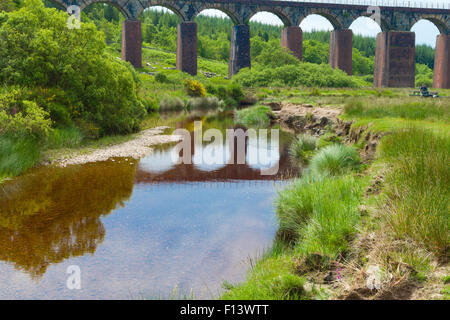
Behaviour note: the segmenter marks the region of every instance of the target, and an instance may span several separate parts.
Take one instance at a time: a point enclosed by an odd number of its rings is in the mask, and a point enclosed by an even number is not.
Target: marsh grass
[[[367,182],[363,179],[358,179],[350,175],[338,177],[313,177],[309,175],[302,178],[280,193],[276,203],[280,234],[286,234],[285,238],[290,239],[296,249],[304,255],[318,253],[334,258],[340,253],[347,250],[349,238],[356,232],[355,226],[359,223],[360,219],[358,208],[363,192],[363,187]]]
[[[344,174],[356,169],[359,167],[360,163],[359,154],[354,147],[338,144],[333,144],[322,149],[310,160],[310,170],[313,175],[319,175],[334,176]]]
[[[270,108],[271,107],[259,105],[261,106],[256,106],[236,111],[235,116],[235,123],[250,127],[264,128],[269,126],[271,122],[269,116],[272,112]]]
[[[392,118],[400,118],[412,120],[450,120],[449,115],[450,105],[447,101],[443,100],[430,99],[428,100],[423,99],[418,101],[417,99],[403,98],[405,99],[377,99],[375,105],[373,99],[352,99],[346,102],[344,109],[347,116],[351,118],[366,118],[375,119],[391,117]]]
[[[289,255],[285,254],[274,255],[268,258],[258,261],[249,274],[246,282],[236,285],[227,284],[228,291],[220,297],[224,300],[296,300],[309,298],[311,294],[307,292],[304,287],[306,279],[297,275],[295,271],[294,263]]]
[[[45,146],[49,149],[66,148],[72,148],[80,146],[82,144],[84,137],[83,133],[76,127],[69,128],[59,128],[52,130],[49,136],[45,142]]]
[[[310,158],[317,147],[318,138],[313,136],[309,134],[299,134],[292,143],[289,149],[289,154],[292,159],[300,161],[305,161]]]
[[[383,139],[379,149],[380,156],[393,167],[386,178],[385,202],[381,204],[385,212],[388,224],[396,235],[401,238],[411,238],[423,244],[428,248],[445,259],[449,259],[450,237],[448,230],[450,226],[449,208],[450,190],[450,138],[449,134],[439,136],[427,130],[415,128],[404,129],[387,136]]]
[[[42,146],[40,144],[36,139],[30,138],[17,138],[5,136],[0,136],[0,176],[16,176],[27,170],[37,164],[40,158],[40,154]]]

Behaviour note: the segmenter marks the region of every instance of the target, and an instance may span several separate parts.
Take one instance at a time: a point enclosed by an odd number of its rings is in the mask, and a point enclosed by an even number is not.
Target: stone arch
[[[65,11],[67,10],[67,8],[72,4],[67,4],[65,1],[61,0],[49,0],[49,2],[55,5],[61,9]]]
[[[349,29],[353,24],[353,23],[357,21],[358,19],[363,18],[371,19],[373,21],[378,25],[381,30],[381,32],[383,32],[391,30],[391,28],[387,21],[382,18],[378,21],[370,17],[372,16],[368,14],[362,14],[360,15],[359,15],[352,17],[350,24],[345,28]]]
[[[340,30],[345,28],[344,23],[343,23],[339,14],[335,13],[328,9],[324,8],[320,8],[316,9],[311,9],[304,13],[298,22],[298,26],[305,19],[309,16],[312,15],[319,15],[327,19],[331,24],[335,30]]]
[[[190,20],[187,14],[185,13],[189,13],[189,9],[184,8],[186,5],[180,7],[176,1],[158,0],[148,0],[144,1],[138,1],[138,3],[142,4],[136,13],[136,17],[139,17],[142,12],[146,9],[153,7],[163,7],[169,10],[175,14],[179,17],[181,21],[188,21]]]
[[[81,11],[83,10],[92,4],[100,3],[104,3],[112,6],[119,10],[123,16],[127,19],[132,19],[133,17],[133,13],[125,6],[123,4],[121,0],[84,0],[79,4]]]
[[[449,34],[450,32],[450,26],[449,28],[450,21],[450,17],[445,17],[440,15],[432,14],[424,14],[416,16],[412,19],[409,26],[409,30],[411,30],[414,25],[421,20],[426,20],[434,24],[437,28],[441,34]]]
[[[268,7],[259,7],[252,11],[251,14],[244,20],[245,24],[248,24],[251,18],[257,14],[259,13],[266,12],[273,14],[279,18],[281,20],[285,27],[292,26],[296,25],[295,24],[291,19],[280,10]]]
[[[222,12],[228,16],[232,21],[235,25],[245,24],[242,18],[240,18],[239,14],[234,11],[232,6],[228,4],[220,3],[205,3],[200,6],[192,19],[195,19],[202,11],[210,9],[214,9]]]

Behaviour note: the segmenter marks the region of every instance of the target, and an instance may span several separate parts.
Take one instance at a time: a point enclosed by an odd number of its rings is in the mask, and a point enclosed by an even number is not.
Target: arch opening
[[[251,39],[251,45],[250,52],[252,60],[258,61],[257,57],[267,50],[272,51],[281,47],[280,37],[283,27],[290,24],[282,21],[280,17],[274,13],[266,11],[262,11],[253,15],[249,20]]]
[[[103,32],[105,36],[105,40],[108,45],[115,46],[117,50],[120,50],[122,22],[126,19],[126,14],[115,4],[105,1],[101,1],[92,3],[84,8],[81,13],[81,21],[88,22],[92,22],[96,25],[97,29]]]
[[[205,7],[200,10],[199,11],[194,18],[195,19],[196,17],[204,15],[209,16],[213,16],[223,18],[229,18],[233,23],[234,24],[240,24],[240,22],[238,18],[231,12],[226,9],[218,7],[219,8],[217,8],[213,6],[208,6],[206,7]]]
[[[349,29],[351,29],[355,35],[359,35],[365,37],[376,37],[378,33],[382,32],[382,28],[377,22],[372,19],[371,18],[362,16],[353,21],[354,22],[350,25]]]
[[[329,19],[320,14],[311,14],[306,17],[301,21],[300,25],[301,29],[305,32],[326,31],[331,31],[335,29],[335,28]]]
[[[198,37],[198,44],[197,48],[199,57],[227,62],[230,56],[230,49],[231,29],[235,23],[232,20],[229,15],[228,15],[221,10],[215,9],[204,9],[196,16],[194,21],[197,23]],[[220,71],[223,75],[227,73],[226,66]]]
[[[416,45],[428,45],[435,48],[435,42],[436,38],[441,32],[437,24],[428,19],[420,19],[411,27],[410,31],[416,33]]]
[[[416,86],[420,86],[424,85],[428,87],[433,87],[435,54],[436,38],[441,32],[436,24],[426,19],[421,19],[415,23],[411,28],[411,32],[414,32],[416,36],[415,60],[416,64]]]
[[[144,10],[139,17],[142,24],[142,35],[143,47],[163,49],[171,52],[175,52],[177,48],[177,26],[182,20],[178,14],[173,10],[169,8],[161,6],[151,6]]]
[[[267,24],[275,26],[289,26],[292,24],[287,17],[280,13],[275,11],[270,11],[263,10],[256,12],[249,17],[247,22],[254,22],[263,24]]]

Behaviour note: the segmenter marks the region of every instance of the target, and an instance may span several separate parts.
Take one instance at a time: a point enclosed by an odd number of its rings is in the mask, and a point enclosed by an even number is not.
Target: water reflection
[[[136,165],[122,161],[91,164],[66,168],[55,168],[51,170],[44,168],[0,186],[0,260],[6,261],[12,264],[17,268],[28,273],[33,277],[39,277],[43,275],[50,264],[58,263],[68,258],[82,255],[89,253],[93,254],[98,246],[104,240],[105,230],[100,218],[124,203],[131,195],[133,188],[133,181]]]
[[[139,162],[119,160],[62,168],[41,168],[0,186],[0,298],[27,298],[120,299],[134,297],[168,296],[175,286],[186,292],[193,288],[197,298],[210,298],[218,295],[223,280],[242,281],[248,266],[244,263],[249,256],[253,257],[271,244],[276,227],[272,204],[277,185],[283,184],[282,179],[299,173],[290,164],[287,150],[291,135],[281,131],[279,145],[273,147],[271,161],[279,164],[280,170],[275,176],[262,176],[258,166],[249,165],[249,155],[259,151],[256,142],[246,139],[246,163],[206,167],[197,161],[190,165],[174,164],[170,158],[175,145],[160,147]],[[224,131],[235,126],[230,115],[200,115],[186,117],[176,123],[178,128],[187,128],[193,133],[193,120],[202,121],[204,129],[215,128]],[[67,265],[80,265],[82,272],[82,290],[70,291],[65,286]],[[194,151],[205,148],[207,143],[193,145]],[[223,141],[224,155],[229,147]]]
[[[191,164],[174,164],[172,159],[175,147],[159,147],[148,157],[141,160],[136,173],[136,183],[159,183],[217,181],[244,180],[281,180],[296,176],[300,173],[298,166],[292,166],[288,153],[288,148],[292,138],[291,134],[280,130],[279,141],[273,145],[269,144],[262,151],[258,136],[250,136],[245,139],[245,164],[239,164],[237,153],[232,151],[239,148],[238,138],[234,138],[233,145],[227,145],[226,136],[226,129],[237,129],[241,127],[235,126],[230,115],[218,114],[202,116],[192,116],[178,123],[177,128],[187,128],[191,133]],[[223,136],[222,144],[223,164],[205,164],[203,160],[211,144],[207,142],[200,142],[194,138],[194,121],[202,122],[203,133],[212,128],[220,130]],[[275,165],[280,167],[276,175],[261,175],[261,170]],[[260,159],[266,157],[261,165],[256,159]],[[270,134],[267,138],[270,142]]]

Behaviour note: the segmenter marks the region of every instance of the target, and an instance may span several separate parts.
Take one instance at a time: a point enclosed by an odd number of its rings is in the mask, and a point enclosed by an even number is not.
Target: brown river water
[[[140,161],[119,158],[106,161],[62,168],[48,167],[37,168],[22,176],[0,185],[0,299],[147,299],[177,297],[193,294],[196,299],[217,298],[223,290],[221,286],[224,280],[233,283],[243,281],[250,265],[249,258],[257,258],[271,245],[277,228],[273,201],[278,190],[286,184],[286,178],[299,175],[291,166],[288,156],[288,148],[292,135],[281,130],[279,146],[271,146],[271,161],[280,165],[279,173],[274,176],[262,176],[258,168],[248,164],[204,165],[194,157],[193,164],[173,164],[170,158],[175,145],[161,146]],[[175,125],[179,128],[191,128],[193,120],[201,120],[206,128],[213,127],[222,130],[233,127],[232,116],[223,114],[186,116]],[[80,269],[81,289],[71,290],[66,286],[68,266],[76,265]],[[257,152],[259,147],[250,141],[247,145],[247,153]]]

